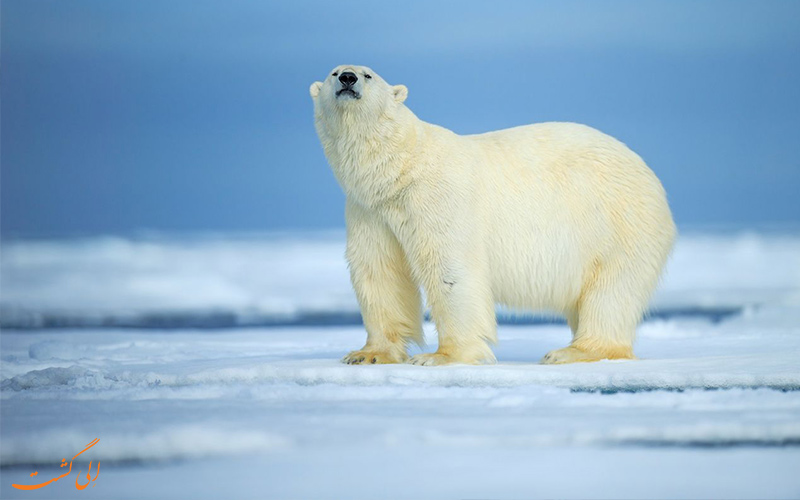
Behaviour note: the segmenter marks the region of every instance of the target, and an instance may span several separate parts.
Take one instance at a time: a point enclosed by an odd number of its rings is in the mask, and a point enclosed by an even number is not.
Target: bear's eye
[[[372,78],[371,75],[367,74],[364,75],[366,79],[370,79]]]
[[[335,72],[331,75],[334,77],[338,76],[338,72]]]

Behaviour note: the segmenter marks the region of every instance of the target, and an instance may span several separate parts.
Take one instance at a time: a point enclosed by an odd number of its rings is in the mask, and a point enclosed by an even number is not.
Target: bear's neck
[[[362,205],[375,207],[398,197],[409,185],[415,147],[418,133],[418,121],[411,111],[404,106],[399,106],[391,116],[384,114],[377,120],[368,120],[356,113],[345,113],[335,118],[341,121],[325,129],[339,132],[329,135],[323,142],[325,152],[334,173],[346,195],[354,201]]]

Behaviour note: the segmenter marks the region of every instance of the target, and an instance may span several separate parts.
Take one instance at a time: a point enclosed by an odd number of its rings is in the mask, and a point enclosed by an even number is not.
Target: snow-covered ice
[[[800,492],[800,235],[791,233],[691,234],[682,236],[653,307],[667,313],[650,317],[639,328],[638,360],[561,366],[536,365],[542,355],[569,342],[566,325],[529,322],[500,325],[497,366],[344,366],[337,359],[364,343],[363,328],[346,320],[357,310],[344,265],[342,234],[310,236],[101,239],[4,242],[0,256],[2,278],[0,354],[0,497],[5,498],[543,498],[797,498]],[[33,484],[58,475],[61,458],[73,456],[95,437],[101,441],[82,455],[71,476],[37,490],[19,491],[10,484]],[[79,492],[72,483],[90,459],[103,464],[95,486]],[[155,328],[171,318],[198,328]],[[336,319],[337,325],[310,325],[313,316]],[[435,330],[427,324],[428,349],[435,349]]]

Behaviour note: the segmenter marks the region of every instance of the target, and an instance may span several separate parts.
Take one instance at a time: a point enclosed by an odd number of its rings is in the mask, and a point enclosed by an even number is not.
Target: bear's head
[[[323,81],[314,82],[310,87],[310,93],[317,111],[329,116],[350,113],[379,116],[402,104],[407,96],[407,88],[402,85],[390,85],[367,66],[341,65],[333,69]]]

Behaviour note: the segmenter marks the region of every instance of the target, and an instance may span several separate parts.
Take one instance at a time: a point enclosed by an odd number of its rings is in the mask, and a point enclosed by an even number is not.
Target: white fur
[[[331,75],[311,86],[317,131],[331,167],[346,194],[347,258],[368,335],[365,347],[343,358],[348,363],[406,362],[408,342],[422,342],[420,287],[425,290],[439,337],[439,351],[410,359],[415,364],[478,363],[495,361],[489,344],[496,342],[495,304],[564,314],[574,334],[571,346],[547,354],[544,363],[561,363],[612,358],[631,358],[635,332],[677,234],[661,183],[640,157],[620,142],[589,127],[571,123],[542,123],[476,135],[460,136],[444,128],[421,121],[403,104],[408,91],[402,86],[391,86],[367,67],[337,66],[332,72],[354,71],[360,98],[335,97],[341,83]]]

